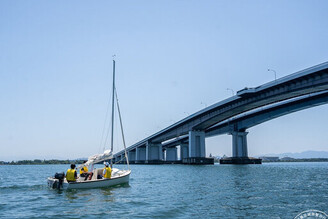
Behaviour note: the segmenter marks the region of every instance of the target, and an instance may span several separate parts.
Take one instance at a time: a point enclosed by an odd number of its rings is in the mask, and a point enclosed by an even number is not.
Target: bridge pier
[[[146,146],[146,163],[151,164],[155,164],[162,163],[163,161],[163,155],[162,144],[160,143],[152,143],[148,142]]]
[[[232,136],[232,156],[233,157],[220,159],[220,164],[261,164],[261,159],[254,158],[248,157],[247,140],[247,136],[248,132],[242,131],[235,131],[230,133]]]
[[[166,161],[177,161],[177,147],[172,147],[170,148],[166,148]]]
[[[135,163],[138,164],[144,164],[146,160],[146,147],[144,147],[140,146],[142,147],[137,147],[136,150]]]
[[[186,158],[188,158],[189,154],[189,144],[187,143],[183,143],[181,144],[180,145],[180,159],[182,160]]]
[[[232,132],[231,134],[233,139],[232,140],[232,156],[235,157],[248,157],[247,142],[247,136],[248,132]]]
[[[205,157],[205,132],[199,131],[189,131],[189,156],[190,158],[195,157]]]
[[[206,158],[205,145],[205,132],[203,131],[189,131],[189,140],[188,155],[190,155],[186,158],[182,158],[182,163],[185,164],[214,164],[214,159],[212,158]]]
[[[129,163],[134,164],[136,160],[136,150],[132,150],[127,152],[128,154]]]

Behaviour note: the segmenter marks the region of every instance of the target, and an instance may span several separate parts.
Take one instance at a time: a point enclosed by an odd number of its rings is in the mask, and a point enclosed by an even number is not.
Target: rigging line
[[[105,150],[105,146],[107,141],[108,135],[109,130],[108,129],[107,131],[107,135],[102,149],[102,146],[104,138],[104,135],[106,130],[106,126],[108,118],[109,109],[110,105],[110,100],[111,100],[109,97],[108,101],[106,113],[105,120],[104,122],[102,134],[99,148],[104,150],[101,151],[104,151]],[[107,128],[109,129],[109,127]]]
[[[104,146],[103,149],[105,150],[109,134],[109,131],[110,129],[112,134],[111,143],[111,151],[113,151],[113,138],[114,130],[113,123],[115,122],[112,122],[112,123],[111,130],[109,126],[108,124],[108,127],[106,137],[104,142]],[[113,110],[115,102],[114,104],[113,99],[114,101],[114,97],[113,95],[115,95],[113,91],[112,103],[112,121],[114,120],[114,112]],[[115,89],[115,86],[113,85],[114,86],[113,90]]]
[[[116,133],[115,129],[116,130],[120,130],[119,129],[120,124],[118,122],[114,123],[114,132],[115,132],[114,134],[113,151],[111,152],[115,153],[113,152],[120,149],[120,139],[118,137],[120,133],[119,132],[119,131]],[[118,121],[119,121],[117,109],[115,107],[114,112],[114,121]]]
[[[103,143],[103,150],[105,150],[107,142],[109,135],[110,129],[111,131],[110,127],[108,127],[106,137],[104,142]]]
[[[114,88],[115,92],[116,99],[118,112],[120,121],[121,130],[123,142],[125,154],[125,156],[127,163],[128,168],[130,171],[128,156],[127,157],[126,147],[124,134],[122,120],[120,111],[118,98],[116,88]]]

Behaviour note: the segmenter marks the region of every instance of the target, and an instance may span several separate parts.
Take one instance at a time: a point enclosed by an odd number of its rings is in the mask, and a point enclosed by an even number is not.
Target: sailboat
[[[90,180],[85,180],[85,178],[80,176],[73,182],[68,182],[65,177],[65,173],[56,173],[54,177],[48,177],[47,182],[49,187],[55,189],[76,189],[99,188],[113,186],[121,184],[125,184],[129,183],[129,179],[131,172],[127,155],[122,122],[121,116],[115,85],[115,61],[113,58],[113,76],[112,105],[111,136],[111,150],[106,150],[101,154],[97,154],[89,157],[87,162],[77,167],[77,171],[85,166],[87,167],[91,167],[93,175]],[[114,97],[116,97],[117,105],[119,116],[122,135],[123,142],[125,153],[125,157],[127,164],[128,170],[121,170],[117,168],[113,168],[113,140],[114,134],[113,130],[114,126]],[[110,166],[112,171],[110,179],[101,177],[103,173],[103,168],[97,168],[93,169],[94,164],[98,164],[108,160],[111,160]]]

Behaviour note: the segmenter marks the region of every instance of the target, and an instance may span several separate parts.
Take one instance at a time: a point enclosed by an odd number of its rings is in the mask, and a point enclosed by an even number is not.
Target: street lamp
[[[229,89],[232,93],[232,96],[234,96],[234,90],[230,88],[227,88],[228,91]]]
[[[275,82],[276,80],[276,71],[272,69],[268,69],[268,71],[270,71],[274,72],[275,78]]]
[[[204,108],[208,107],[207,106],[207,104],[202,102],[201,103],[202,105],[203,103],[205,107]]]

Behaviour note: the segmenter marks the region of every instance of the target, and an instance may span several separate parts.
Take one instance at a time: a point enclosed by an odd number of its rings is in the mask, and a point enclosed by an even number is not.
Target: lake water
[[[69,165],[11,166],[0,166],[0,218],[137,218],[293,218],[302,211],[310,209],[316,209],[328,213],[328,163],[268,163],[260,165],[246,165],[242,166],[226,165],[193,166],[181,165],[131,165],[132,172],[129,185],[103,189],[97,189],[62,191],[51,190],[47,188],[46,178],[56,172],[66,171]]]

